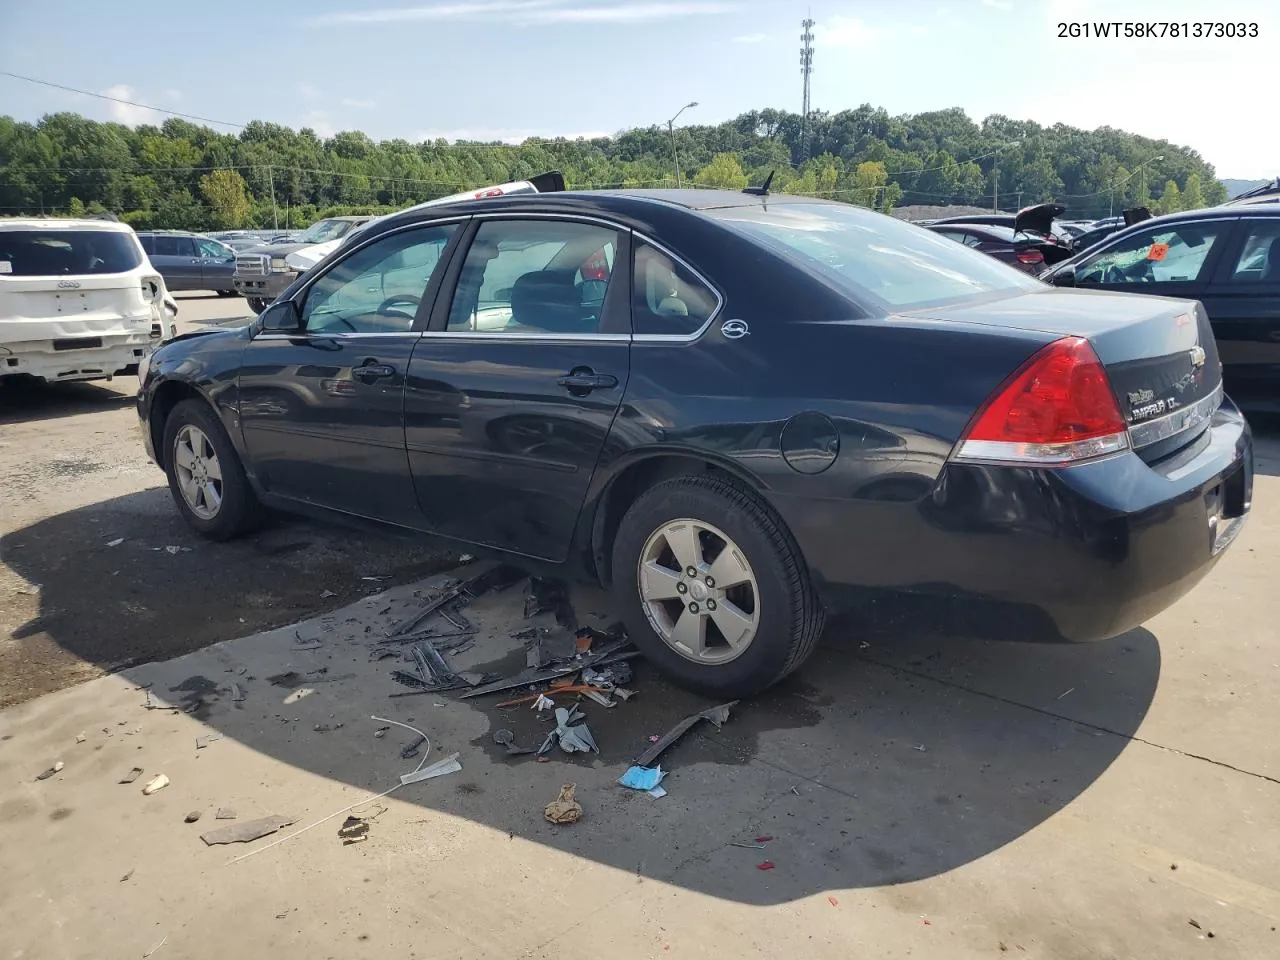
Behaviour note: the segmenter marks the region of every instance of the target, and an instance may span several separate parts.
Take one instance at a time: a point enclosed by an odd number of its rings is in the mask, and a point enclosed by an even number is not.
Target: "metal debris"
[[[246,700],[246,693],[243,687],[238,682],[232,682],[231,685],[232,697],[233,701],[239,702]]]
[[[218,828],[201,834],[201,839],[208,845],[249,842],[274,833],[283,827],[296,823],[296,818],[277,815],[273,815]]]
[[[557,741],[565,753],[583,752],[600,752],[589,729],[584,722],[571,725],[574,721],[583,719],[584,715],[575,707],[571,709],[556,708],[555,713],[557,726],[549,732],[541,747],[537,751],[539,755],[545,755]]]
[[[211,743],[219,740],[223,738],[222,733],[215,733],[196,737],[196,750],[205,748]]]
[[[222,820],[232,820],[237,818],[237,814],[233,809],[220,807],[216,809],[215,819]]]
[[[589,667],[594,667],[615,660],[638,656],[638,652],[632,651],[623,652],[630,646],[630,641],[624,637],[600,647],[581,659],[540,670],[526,670],[516,675],[485,685],[462,694],[460,699],[464,699],[546,682],[576,673]]]
[[[332,598],[337,596],[337,593],[327,589],[320,594],[320,599],[327,599]]]
[[[118,781],[121,784],[130,784],[136,781],[143,772],[143,768],[137,767],[133,767],[127,774]]]
[[[143,794],[149,796],[169,785],[170,781],[168,777],[163,774],[159,774],[150,781],[143,789]]]
[[[632,682],[634,675],[631,666],[623,660],[597,668],[587,668],[583,670],[582,681],[587,684],[607,690],[622,686]]]
[[[407,785],[459,771],[462,769],[457,752],[430,765],[403,775],[399,778],[401,785]]]
[[[713,707],[685,718],[655,742],[639,757],[634,761],[636,766],[652,767],[657,758],[693,727],[703,720],[710,722],[718,728],[727,721],[731,709],[738,701],[731,702]]]
[[[36,776],[35,780],[44,780],[49,778],[64,769],[65,764],[60,759],[52,766]]]
[[[507,755],[510,756],[527,755],[536,752],[531,748],[525,747],[521,747],[515,744],[513,732],[507,729],[499,729],[493,733],[492,737],[495,743],[506,747]]]
[[[583,812],[581,805],[576,801],[575,792],[575,784],[569,783],[562,786],[556,799],[547,804],[544,810],[544,819],[556,824],[567,824],[576,822],[581,819]]]

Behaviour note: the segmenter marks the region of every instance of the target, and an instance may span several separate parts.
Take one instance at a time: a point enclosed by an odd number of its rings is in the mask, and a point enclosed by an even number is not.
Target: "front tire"
[[[262,509],[246,477],[238,454],[213,410],[203,400],[184,400],[174,407],[165,423],[163,440],[166,472],[172,497],[186,522],[202,536],[215,541],[231,539],[251,530],[261,519]]]
[[[255,315],[260,314],[264,311],[269,304],[268,301],[262,298],[247,298],[248,305]]]
[[[643,493],[623,516],[612,550],[613,592],[633,642],[660,671],[681,686],[721,698],[752,696],[771,686],[799,667],[814,650],[824,624],[824,612],[796,543],[777,517],[757,497],[729,481],[709,476],[682,476],[657,484]]]

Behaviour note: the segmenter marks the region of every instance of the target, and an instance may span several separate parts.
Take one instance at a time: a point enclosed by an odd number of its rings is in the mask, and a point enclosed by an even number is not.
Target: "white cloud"
[[[578,23],[635,23],[678,19],[682,17],[726,13],[736,8],[736,4],[722,0],[668,0],[664,2],[641,0],[587,3],[582,0],[476,0],[470,3],[448,2],[410,7],[336,11],[319,16],[314,22],[321,25],[362,24],[425,21],[481,21],[489,23],[505,22],[524,25]]]
[[[376,102],[369,99],[361,99],[345,97],[340,100],[341,105],[358,109],[372,109],[376,107]]]
[[[1003,11],[1008,11],[1012,9],[1012,0],[982,0],[983,6]]]
[[[300,82],[296,84],[296,89],[299,95],[308,99],[318,99],[323,96],[322,91],[313,85],[306,82]]]
[[[164,115],[150,108],[132,103],[110,102],[109,107],[109,114],[112,121],[132,126],[163,123]],[[100,91],[105,96],[118,100],[138,101],[138,95],[134,89],[124,84],[117,84]]]
[[[171,101],[178,102],[184,100],[184,95],[181,90],[170,88],[165,91],[165,97]]]
[[[887,31],[883,28],[870,26],[864,20],[836,15],[815,24],[814,28],[815,46],[850,48],[866,47],[885,37]]]
[[[732,38],[732,42],[744,44],[753,44],[762,42],[768,39],[768,35],[763,33],[752,33]]]
[[[314,110],[308,112],[302,126],[311,128],[321,140],[334,136],[337,131],[327,113],[323,111]]]

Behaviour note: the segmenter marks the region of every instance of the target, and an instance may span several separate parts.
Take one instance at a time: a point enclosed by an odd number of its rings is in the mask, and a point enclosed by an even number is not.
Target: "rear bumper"
[[[917,502],[812,501],[776,496],[772,501],[790,527],[829,603],[835,607],[908,592],[937,599],[888,608],[938,620],[928,626],[998,639],[1089,641],[1115,636],[1141,624],[1174,603],[1209,572],[1241,528],[1250,506],[1253,477],[1252,437],[1241,413],[1227,400],[1199,441],[1152,466],[1131,453],[1075,467],[1046,469],[947,463],[931,496]]]
[[[69,338],[62,340],[30,341],[0,345],[0,376],[26,375],[51,382],[100,379],[131,372],[154,343],[162,337],[153,329],[145,333],[118,336]]]

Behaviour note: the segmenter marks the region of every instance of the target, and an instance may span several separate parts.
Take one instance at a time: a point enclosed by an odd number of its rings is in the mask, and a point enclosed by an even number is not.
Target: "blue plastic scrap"
[[[617,780],[620,784],[631,789],[646,791],[652,790],[658,786],[667,774],[660,766],[653,768],[649,768],[637,766],[632,766]]]

